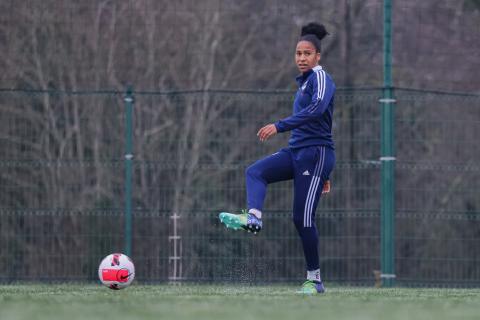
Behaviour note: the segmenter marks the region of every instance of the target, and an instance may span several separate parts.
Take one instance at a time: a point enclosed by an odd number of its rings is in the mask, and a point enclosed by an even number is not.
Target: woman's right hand
[[[276,134],[277,134],[277,129],[275,125],[273,124],[268,124],[260,129],[257,133],[257,135],[262,142],[265,141]]]

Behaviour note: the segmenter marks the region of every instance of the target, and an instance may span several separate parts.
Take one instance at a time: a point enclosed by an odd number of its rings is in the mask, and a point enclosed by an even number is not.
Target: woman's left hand
[[[322,194],[326,194],[330,192],[331,188],[331,185],[330,180],[326,180],[328,181],[325,181],[322,189]]]
[[[275,125],[273,124],[268,124],[261,128],[257,133],[257,135],[262,142],[265,141],[270,138],[276,134],[277,134],[277,130]]]

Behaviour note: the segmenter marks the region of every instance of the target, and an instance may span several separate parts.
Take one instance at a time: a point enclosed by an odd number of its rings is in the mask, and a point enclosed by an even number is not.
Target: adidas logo
[[[307,170],[303,172],[304,177],[305,176],[309,176],[310,174],[308,170]]]
[[[302,85],[301,90],[304,91],[307,85],[308,81],[308,80]]]

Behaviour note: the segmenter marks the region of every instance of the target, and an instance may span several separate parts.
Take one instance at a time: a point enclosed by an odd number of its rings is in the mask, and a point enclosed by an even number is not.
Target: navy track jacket
[[[294,102],[292,115],[275,123],[277,132],[283,132],[292,130],[289,146],[292,148],[300,148],[310,146],[327,146],[333,149],[334,145],[332,137],[332,119],[334,107],[334,95],[336,87],[330,75],[323,70],[321,66],[317,66],[312,69],[298,76],[296,79],[299,88],[296,93]]]

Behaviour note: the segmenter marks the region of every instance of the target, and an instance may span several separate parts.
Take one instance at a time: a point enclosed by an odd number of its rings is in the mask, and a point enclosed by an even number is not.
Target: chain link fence
[[[238,211],[246,205],[244,170],[252,162],[287,145],[288,134],[278,135],[266,144],[258,142],[255,135],[259,127],[290,114],[293,92],[221,91],[135,92],[133,126],[132,235],[125,235],[125,131],[124,92],[77,92],[1,90],[0,95],[1,122],[0,134],[0,281],[95,281],[99,261],[108,253],[124,251],[126,241],[131,238],[132,258],[136,265],[137,279],[142,282],[183,281],[240,281],[249,283],[298,281],[304,278],[303,251],[291,219],[292,185],[288,181],[269,186],[265,207],[264,229],[258,236],[224,229],[216,218],[220,211]],[[477,195],[479,176],[477,137],[480,133],[480,95],[396,89],[396,274],[399,285],[480,286],[480,201]],[[342,88],[337,91],[334,121],[337,164],[332,176],[332,192],[321,199],[317,212],[322,276],[324,281],[374,285],[376,270],[380,270],[380,88]]]

